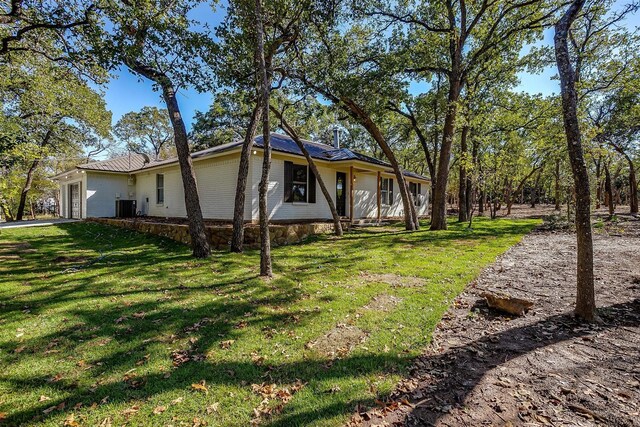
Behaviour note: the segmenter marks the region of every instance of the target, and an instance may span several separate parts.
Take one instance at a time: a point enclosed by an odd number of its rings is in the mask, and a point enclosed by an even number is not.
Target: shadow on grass
[[[292,383],[299,379],[319,381],[364,375],[391,372],[412,362],[411,358],[388,354],[354,355],[327,365],[327,360],[308,360],[262,367],[248,362],[189,362],[174,369],[169,380],[160,372],[138,378],[146,384],[137,390],[126,390],[126,384],[120,381],[101,384],[94,390],[80,389],[75,384],[62,382],[57,385],[70,396],[62,400],[53,400],[18,413],[14,413],[4,422],[13,425],[42,418],[42,410],[65,401],[68,407],[77,403],[87,403],[109,397],[111,403],[144,400],[153,395],[171,390],[185,390],[193,383],[204,379],[210,387],[217,385],[234,385],[239,386],[266,381],[284,384]],[[481,380],[486,372],[514,358],[548,345],[586,335],[592,333],[586,328],[581,328],[571,314],[547,317],[534,324],[512,329],[486,336],[467,345],[451,349],[443,354],[423,358],[423,362],[447,374],[439,376],[425,387],[424,394],[431,397],[436,389],[439,402],[454,403],[461,402]],[[350,413],[359,405],[373,405],[372,399],[354,399],[346,401],[335,402],[308,410],[297,412],[286,407],[283,413],[267,425],[282,427],[305,424]],[[604,328],[633,327],[640,325],[640,317],[631,314],[640,310],[640,299],[603,308],[603,312],[616,312],[616,317],[606,318],[608,322]],[[138,358],[145,352],[144,346],[136,349],[113,353],[109,357],[91,362],[102,363],[102,370],[113,370],[130,365],[133,352]],[[235,335],[224,323],[213,325],[200,335],[198,343],[204,346],[220,339],[218,334],[224,334],[226,339]],[[1,380],[11,383],[14,388],[38,387],[49,379],[38,376],[15,378],[0,375]],[[412,411],[422,422],[435,423],[443,414],[418,407]],[[482,348],[490,355],[480,369],[464,369],[470,359],[477,358],[477,348]],[[559,324],[564,326],[542,339],[542,333]],[[104,320],[100,316],[93,318],[91,313],[85,313],[87,322]],[[266,318],[260,320],[266,324],[282,321],[282,318]],[[508,351],[510,344],[518,343],[517,350]]]
[[[254,330],[278,329],[295,317],[302,327],[320,313],[316,311],[285,309],[307,297],[297,284],[311,279],[324,269],[353,271],[353,266],[366,260],[362,247],[390,252],[395,246],[405,244],[447,247],[452,240],[477,240],[500,236],[521,235],[532,229],[532,224],[494,221],[473,230],[453,227],[447,232],[432,233],[424,228],[419,232],[358,230],[339,240],[316,237],[303,244],[297,245],[284,257],[285,247],[274,250],[275,271],[283,271],[282,277],[266,282],[256,277],[257,251],[249,251],[244,257],[215,252],[211,261],[192,260],[187,247],[169,240],[97,224],[72,223],[56,226],[64,233],[54,238],[34,233],[27,240],[37,252],[27,254],[12,266],[11,275],[33,277],[39,284],[26,284],[24,292],[15,293],[1,304],[0,322],[14,321],[26,311],[31,315],[44,315],[64,306],[64,315],[78,320],[37,338],[22,340],[10,339],[0,343],[0,348],[8,357],[5,363],[18,363],[25,357],[37,357],[48,349],[53,341],[59,353],[73,355],[81,344],[104,338],[115,340],[119,347],[106,356],[85,362],[93,366],[92,379],[127,371],[146,355],[148,346],[174,339],[195,339],[189,349],[192,354],[204,354],[224,340],[239,340],[245,331],[235,326],[242,322]],[[172,368],[170,379],[159,371],[139,378],[141,385],[133,389],[120,380],[88,385],[64,378],[52,384],[48,375],[0,375],[0,379],[15,389],[36,388],[46,385],[60,390],[67,397],[35,404],[24,410],[11,413],[4,423],[15,425],[43,418],[42,411],[64,401],[69,408],[80,402],[87,405],[109,396],[109,403],[120,403],[146,399],[166,391],[189,389],[189,385],[205,379],[208,385],[232,385],[240,387],[265,381],[287,384],[297,380],[316,381],[402,371],[411,361],[409,356],[383,354],[355,355],[330,363],[325,359],[262,366],[246,361],[191,361]],[[314,421],[350,413],[357,404],[372,404],[371,399],[351,399],[297,412],[286,406],[283,414],[272,423],[278,426],[301,425]],[[62,254],[87,255],[86,263],[59,266],[54,260]],[[214,269],[213,278],[209,283],[195,282],[202,267]],[[96,281],[110,277],[130,278],[131,284],[112,283],[96,286]],[[195,306],[180,304],[197,292],[209,296]],[[173,264],[180,270],[182,283],[176,283],[167,269],[166,264]],[[120,303],[131,295],[146,299],[124,305]],[[26,348],[21,354],[12,353],[19,345]],[[195,329],[193,324],[208,319],[203,325]],[[322,296],[327,302],[332,297]]]

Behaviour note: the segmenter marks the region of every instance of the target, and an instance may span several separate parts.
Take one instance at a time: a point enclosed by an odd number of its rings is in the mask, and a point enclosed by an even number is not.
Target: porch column
[[[354,170],[353,166],[350,166],[350,222],[353,222],[354,218],[354,191],[355,181]]]
[[[381,173],[379,170],[377,173],[377,220],[379,224],[381,221]]]

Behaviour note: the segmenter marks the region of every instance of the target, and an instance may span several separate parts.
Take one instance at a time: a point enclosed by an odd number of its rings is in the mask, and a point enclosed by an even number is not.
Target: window
[[[164,202],[164,174],[156,174],[156,203],[159,204],[163,204]]]
[[[393,204],[393,179],[389,178],[381,178],[381,203],[384,205],[389,205]]]
[[[286,161],[285,163],[284,202],[313,203],[317,202],[315,193],[316,187],[316,178],[312,171],[305,165],[294,164],[291,162]]]
[[[411,194],[412,194],[414,202],[414,205],[419,207],[422,203],[421,194],[421,184],[419,183],[409,183],[409,189]]]
[[[308,181],[307,166],[305,165],[293,165],[293,177],[292,188],[293,202],[307,202],[307,179]]]

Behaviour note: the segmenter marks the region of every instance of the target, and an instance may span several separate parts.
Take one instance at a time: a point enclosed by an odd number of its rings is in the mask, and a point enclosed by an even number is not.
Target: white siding
[[[356,179],[354,189],[354,218],[377,218],[377,172],[355,172]]]
[[[198,183],[199,195],[204,217],[215,219],[232,219],[234,210],[237,180],[239,164],[239,156],[226,157],[216,161],[211,161],[207,160],[196,163],[195,168]],[[245,218],[250,220],[251,206],[251,197],[245,197]],[[247,178],[247,188],[251,190],[252,175],[253,171],[249,167],[249,174]]]
[[[429,192],[430,184],[426,182],[421,182],[421,205],[417,207],[417,212],[418,216],[427,216],[429,212]]]
[[[198,161],[194,163],[199,196],[204,218],[232,220],[233,215],[239,160],[239,156],[224,156],[226,157],[215,158]],[[138,173],[136,182],[139,210],[150,216],[169,217],[182,217],[186,216],[183,185],[179,167],[175,165],[154,169],[147,172]],[[245,203],[245,219],[251,219],[252,201],[252,168],[250,167],[248,176],[247,195]],[[156,174],[164,174],[164,203],[160,204],[156,203]]]
[[[135,186],[129,184],[129,176],[125,174],[112,174],[106,173],[86,172],[86,190],[84,193],[86,196],[86,217],[111,217],[115,216],[115,204],[117,199],[124,200],[131,200],[135,199]]]
[[[277,156],[272,159],[268,199],[269,218],[274,220],[311,219],[331,219],[330,208],[316,180],[316,203],[298,203],[284,202],[284,166],[285,158]],[[253,155],[252,160],[253,178],[252,193],[252,213],[254,221],[259,219],[259,184],[263,159],[261,155]],[[332,198],[335,202],[336,169],[326,167],[317,162],[319,172]],[[290,158],[294,164],[307,164],[305,158]],[[348,208],[348,197],[347,199],[347,210]]]
[[[284,202],[284,160],[290,160],[297,164],[306,164],[306,160],[302,158],[284,158],[277,155],[272,159],[268,200],[270,219],[279,220],[306,219],[331,219],[331,212],[318,184],[316,188],[316,203],[290,203]],[[377,218],[377,171],[359,171],[354,172],[356,178],[354,189],[354,218]],[[350,183],[349,168],[344,167],[336,169],[317,163],[319,171],[335,204],[336,171],[345,172],[347,177],[346,200],[346,216],[350,215]],[[262,155],[252,156],[252,167],[254,179],[252,189],[252,214],[254,221],[259,219],[258,190],[262,164]],[[383,173],[383,177],[394,179],[394,201],[392,205],[381,205],[381,217],[401,217],[404,211],[401,196],[398,189],[398,185],[394,175]],[[428,215],[428,183],[421,182],[422,205],[418,207],[418,216]],[[406,182],[417,182],[412,179]]]
[[[185,217],[186,215],[182,183],[180,172],[178,166],[170,166],[172,167],[160,168],[148,172],[144,172],[136,174],[136,185],[138,197],[138,210],[150,216],[165,217]],[[156,174],[164,174],[164,203],[157,203],[156,196]]]
[[[61,192],[61,214],[68,217],[68,183],[82,182],[82,216],[115,216],[116,193],[120,194],[120,199],[137,199],[137,211],[150,216],[167,217],[186,217],[181,173],[177,164],[167,166],[135,174],[135,186],[129,186],[128,174],[86,173],[72,173],[60,180]],[[238,153],[194,162],[203,216],[210,219],[231,220],[233,215],[239,158]],[[307,164],[304,158],[274,153],[270,175],[268,202],[270,220],[296,220],[331,219],[330,210],[318,183],[316,181],[316,203],[284,203],[284,161],[289,160],[297,164]],[[354,218],[377,218],[377,171],[356,171],[356,180],[354,190]],[[258,190],[262,165],[262,154],[251,154],[245,206],[245,220],[259,220]],[[346,200],[346,216],[350,215],[350,168],[342,164],[330,165],[318,161],[319,172],[334,202],[336,193],[336,171],[344,172],[347,177]],[[393,174],[383,173],[383,177],[394,179],[394,201],[392,206],[381,206],[381,217],[400,217],[404,213],[397,182]],[[164,174],[164,203],[156,204],[156,177],[159,173]],[[421,182],[423,201],[417,212],[420,216],[428,214],[428,183]]]
[[[404,208],[397,180],[394,175],[383,174],[383,178],[391,178],[394,180],[393,187],[393,198],[394,200],[392,205],[382,205],[382,217],[400,217],[404,215]],[[421,188],[422,202],[421,206],[416,206],[418,216],[424,216],[428,214],[428,207],[429,203],[428,194],[428,190],[429,184],[426,182],[420,182]],[[411,182],[419,182],[411,179],[407,179],[407,185]]]

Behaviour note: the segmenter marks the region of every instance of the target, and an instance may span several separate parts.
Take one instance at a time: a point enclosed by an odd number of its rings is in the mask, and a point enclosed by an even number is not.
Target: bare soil
[[[366,310],[370,310],[386,312],[391,311],[396,305],[402,301],[402,298],[387,294],[382,294],[375,297],[366,305],[361,308]]]
[[[377,274],[361,273],[360,276],[364,281],[369,282],[384,283],[389,285],[392,287],[420,287],[425,285],[425,280],[421,278],[410,276],[402,276],[394,274]]]
[[[307,344],[307,348],[313,348],[321,354],[327,357],[336,358],[343,357],[353,350],[358,345],[365,341],[367,337],[367,333],[357,327],[344,324],[340,324],[330,331],[322,337],[314,341]]]
[[[618,215],[618,220],[595,228],[594,242],[597,301],[603,324],[582,324],[572,316],[575,293],[576,236],[565,230],[543,227],[527,236],[489,267],[457,298],[436,329],[431,346],[416,360],[409,377],[400,383],[390,399],[375,408],[358,410],[349,425],[376,426],[396,425],[419,426],[517,426],[597,426],[640,426],[640,220],[628,215]],[[512,317],[490,309],[481,295],[487,289],[530,300],[536,303],[524,317]]]

